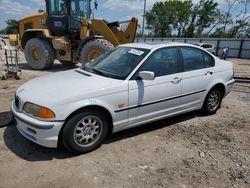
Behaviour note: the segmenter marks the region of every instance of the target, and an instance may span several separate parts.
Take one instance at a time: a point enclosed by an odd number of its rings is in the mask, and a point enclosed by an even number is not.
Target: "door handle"
[[[173,78],[174,79],[170,82],[172,83],[175,84],[179,84],[177,83],[181,82],[182,79],[177,77]]]
[[[210,71],[208,71],[204,74],[206,75],[210,74],[211,75],[214,73]]]

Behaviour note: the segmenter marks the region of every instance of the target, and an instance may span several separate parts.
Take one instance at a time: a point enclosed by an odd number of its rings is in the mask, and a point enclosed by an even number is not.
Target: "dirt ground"
[[[100,187],[181,187],[185,188],[194,187],[250,187],[250,84],[240,83],[235,85],[234,89],[223,101],[221,109],[213,116],[201,116],[199,112],[194,112],[163,120],[114,134],[108,137],[102,147],[90,153],[82,155],[73,155],[62,149],[50,149],[39,146],[29,141],[19,134],[14,125],[0,128],[0,187]],[[23,83],[35,77],[69,69],[57,63],[50,71],[30,71],[25,63],[21,63],[23,78],[18,81],[12,79],[0,81],[0,125],[6,124],[10,119],[10,104],[17,87]],[[236,66],[235,71],[236,75],[250,76],[250,60],[231,59]],[[0,66],[1,73],[4,67]]]

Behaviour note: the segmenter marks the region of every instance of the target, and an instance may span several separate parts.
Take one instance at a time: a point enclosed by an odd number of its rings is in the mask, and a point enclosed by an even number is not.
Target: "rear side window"
[[[203,51],[205,66],[206,68],[211,67],[213,67],[215,64],[214,58],[210,55],[204,52]]]
[[[189,71],[201,69],[211,67],[215,65],[213,57],[208,54],[205,52],[199,49],[188,47],[184,48],[181,48],[183,59],[183,71]]]
[[[182,48],[181,50],[182,52],[184,64],[183,66],[184,72],[187,71],[195,70],[204,68],[204,63],[202,51],[198,49],[194,48]]]

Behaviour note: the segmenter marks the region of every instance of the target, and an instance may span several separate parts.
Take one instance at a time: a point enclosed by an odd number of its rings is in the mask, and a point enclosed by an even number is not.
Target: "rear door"
[[[177,52],[176,48],[165,48],[157,51],[152,54],[148,59],[139,69],[132,80],[129,81],[129,120],[131,123],[135,123],[139,121],[145,121],[149,119],[153,119],[168,114],[176,112],[180,103],[180,98],[177,97],[181,94],[181,80],[179,77],[178,59]],[[137,76],[139,71],[151,71],[155,73],[155,80],[140,80]]]
[[[201,104],[202,106],[202,100],[207,89],[213,77],[214,67],[215,62],[212,56],[210,55],[206,52],[197,48],[191,47],[180,47],[180,52],[182,55],[182,73],[180,77],[182,78],[182,89],[181,93],[182,97],[180,102],[183,108],[183,109],[200,107]]]

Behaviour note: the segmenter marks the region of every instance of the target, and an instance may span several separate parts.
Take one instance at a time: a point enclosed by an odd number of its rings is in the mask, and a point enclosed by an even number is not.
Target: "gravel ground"
[[[50,149],[39,146],[22,137],[13,125],[0,128],[0,187],[188,187],[250,187],[250,102],[250,91],[249,84],[240,83],[235,85],[232,92],[224,98],[221,109],[213,116],[201,116],[199,112],[194,112],[152,123],[114,134],[108,137],[102,147],[90,153],[83,155],[73,155],[62,149]],[[22,62],[23,78],[17,81],[13,79],[0,81],[0,126],[6,124],[10,118],[10,103],[13,98],[16,88],[23,83],[35,77],[68,69],[57,63],[50,71],[32,71],[27,68],[26,64]],[[236,75],[250,76],[250,60],[230,59],[234,62]],[[0,67],[1,73],[4,68]]]

